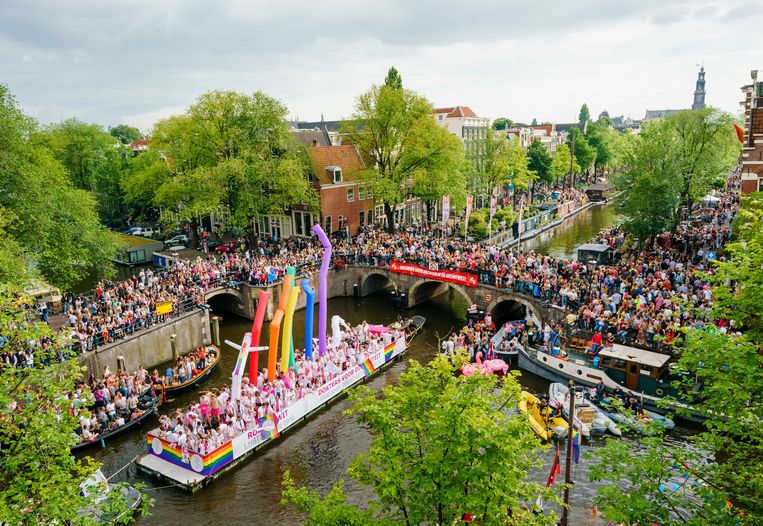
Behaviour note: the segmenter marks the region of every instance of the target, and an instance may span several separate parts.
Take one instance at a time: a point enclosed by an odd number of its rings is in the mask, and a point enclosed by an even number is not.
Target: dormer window
[[[333,183],[342,183],[342,171],[341,167],[337,166],[328,166],[326,169],[328,175]]]

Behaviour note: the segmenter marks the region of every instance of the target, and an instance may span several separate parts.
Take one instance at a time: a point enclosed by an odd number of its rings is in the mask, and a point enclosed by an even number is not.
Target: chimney
[[[313,139],[312,141],[312,145],[313,147],[317,147],[318,145],[318,141],[317,139]]]

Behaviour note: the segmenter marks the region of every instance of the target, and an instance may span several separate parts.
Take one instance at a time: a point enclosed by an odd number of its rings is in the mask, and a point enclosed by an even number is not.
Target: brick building
[[[752,83],[741,87],[745,99],[740,103],[744,109],[744,123],[745,141],[743,147],[742,159],[743,163],[741,177],[742,193],[751,193],[763,190],[763,81],[758,81],[758,69],[751,72]]]
[[[319,191],[323,229],[328,233],[346,230],[353,236],[357,234],[359,228],[373,223],[376,216],[383,212],[377,209],[370,187],[362,182],[360,177],[364,164],[354,145],[314,146],[306,148],[316,177],[315,183]]]

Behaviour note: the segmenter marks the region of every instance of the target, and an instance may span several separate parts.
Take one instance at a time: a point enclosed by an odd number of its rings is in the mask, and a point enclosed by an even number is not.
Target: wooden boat
[[[541,409],[540,401],[537,397],[526,391],[522,391],[520,401],[518,405],[520,411],[527,416],[531,427],[535,434],[540,438],[545,441],[555,437],[562,437],[567,433],[568,423],[564,418],[551,416],[552,409],[548,407]]]
[[[195,376],[184,382],[177,384],[168,385],[164,384],[159,384],[154,386],[157,392],[165,397],[172,397],[196,387],[208,378],[212,371],[216,368],[220,361],[221,353],[218,347],[214,345],[207,345],[207,350],[215,351],[215,359],[204,369]]]
[[[70,451],[75,452],[87,449],[97,444],[104,448],[106,441],[123,434],[138,427],[145,421],[152,417],[161,403],[161,399],[157,396],[152,396],[150,388],[140,395],[141,400],[137,406],[144,411],[139,416],[119,427],[100,435],[93,440],[89,441],[83,441],[72,447]]]

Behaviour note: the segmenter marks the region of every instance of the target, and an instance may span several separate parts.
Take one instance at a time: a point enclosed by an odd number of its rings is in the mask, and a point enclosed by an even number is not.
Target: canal
[[[348,481],[348,493],[352,501],[360,503],[369,498],[368,489],[352,484],[346,473],[348,465],[358,453],[367,451],[371,441],[369,433],[344,412],[349,402],[342,400],[282,437],[276,444],[192,496],[148,479],[131,466],[120,473],[119,480],[144,481],[155,502],[151,516],[140,520],[140,525],[163,525],[177,523],[192,525],[216,524],[222,521],[231,524],[248,523],[299,524],[300,518],[293,510],[279,505],[282,476],[288,469],[297,483],[325,493],[340,477]],[[412,342],[406,358],[426,362],[436,354],[439,339],[462,327],[465,305],[458,305],[458,294],[451,298],[445,294],[417,307],[410,312],[428,318],[424,329]],[[600,229],[612,224],[615,219],[613,209],[606,207],[592,207],[559,227],[558,233],[526,243],[524,248],[559,256],[569,256],[577,245],[586,241]],[[337,314],[353,325],[367,319],[371,323],[390,323],[399,315],[391,308],[385,293],[380,293],[362,299],[344,298],[330,300],[327,306],[331,315]],[[113,441],[106,449],[89,453],[103,464],[104,473],[114,473],[146,450],[145,429]],[[587,480],[586,460],[574,468],[572,524],[585,524],[588,511],[596,488]],[[238,342],[251,326],[250,321],[222,312],[221,338]],[[223,351],[221,364],[204,387],[217,387],[228,384],[235,359],[235,352],[227,346]],[[407,366],[405,361],[398,363],[367,384],[375,390],[394,383]],[[546,392],[549,382],[525,373],[519,380],[527,389],[536,393]],[[170,413],[189,404],[197,393],[188,393],[164,406],[161,412]],[[553,453],[550,448],[546,453],[544,468],[532,475],[538,482],[545,481]],[[304,334],[304,310],[295,314],[294,334]],[[679,440],[689,431],[676,428],[668,439]],[[596,447],[604,441],[599,437],[590,447]]]

